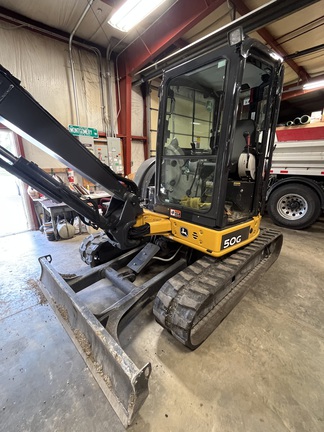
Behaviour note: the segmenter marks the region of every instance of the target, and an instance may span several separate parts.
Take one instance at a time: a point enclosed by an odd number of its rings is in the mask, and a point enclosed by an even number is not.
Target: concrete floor
[[[300,231],[284,230],[284,245],[280,258],[200,348],[192,353],[181,346],[155,322],[149,307],[136,319],[133,326],[122,335],[125,350],[140,367],[149,360],[153,367],[150,383],[150,394],[134,423],[128,430],[132,432],[201,431],[246,432],[273,431],[319,432],[324,430],[324,265],[324,218],[308,230]],[[39,277],[38,256],[52,253],[54,266],[63,273],[72,273],[85,266],[79,259],[77,250],[82,238],[78,236],[69,241],[49,242],[40,232],[28,232],[0,239],[1,280],[0,303],[0,396],[1,430],[8,431],[107,431],[112,432],[124,430],[80,356],[51,309],[38,294],[33,281]],[[272,225],[266,218],[264,225]]]

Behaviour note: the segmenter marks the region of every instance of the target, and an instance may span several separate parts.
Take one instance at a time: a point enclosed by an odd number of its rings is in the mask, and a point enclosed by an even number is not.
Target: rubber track
[[[82,242],[80,246],[79,251],[81,258],[85,263],[92,267],[98,264],[96,261],[96,257],[101,248],[104,244],[108,242],[108,238],[106,234],[101,231],[101,232],[89,235]]]
[[[221,259],[206,256],[197,261],[166,282],[159,291],[154,302],[153,309],[156,320],[165,328],[172,333],[174,337],[189,348],[194,349],[200,345],[244,296],[254,281],[273,264],[279,255],[282,243],[282,235],[277,231],[270,229],[262,230],[258,238],[248,245]]]

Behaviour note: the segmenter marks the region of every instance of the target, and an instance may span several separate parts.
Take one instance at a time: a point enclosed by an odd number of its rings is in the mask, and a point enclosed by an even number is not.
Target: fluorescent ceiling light
[[[320,81],[308,83],[303,85],[303,89],[306,90],[308,90],[318,88],[324,87],[324,80],[322,80]]]
[[[135,26],[150,14],[166,0],[127,0],[112,16],[107,23],[115,28],[124,32],[128,31]]]

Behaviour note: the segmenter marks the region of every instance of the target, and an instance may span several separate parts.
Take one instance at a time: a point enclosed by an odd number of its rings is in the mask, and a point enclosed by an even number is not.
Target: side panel
[[[219,257],[229,253],[234,250],[247,244],[254,240],[259,235],[260,227],[261,217],[254,217],[251,221],[240,224],[233,227],[221,230],[216,230],[207,228],[184,221],[171,218],[172,235],[166,235],[166,237],[193,248],[214,257]]]
[[[324,139],[320,140],[310,140],[277,142],[272,161],[270,174],[295,175],[318,176],[322,176],[324,182]]]

